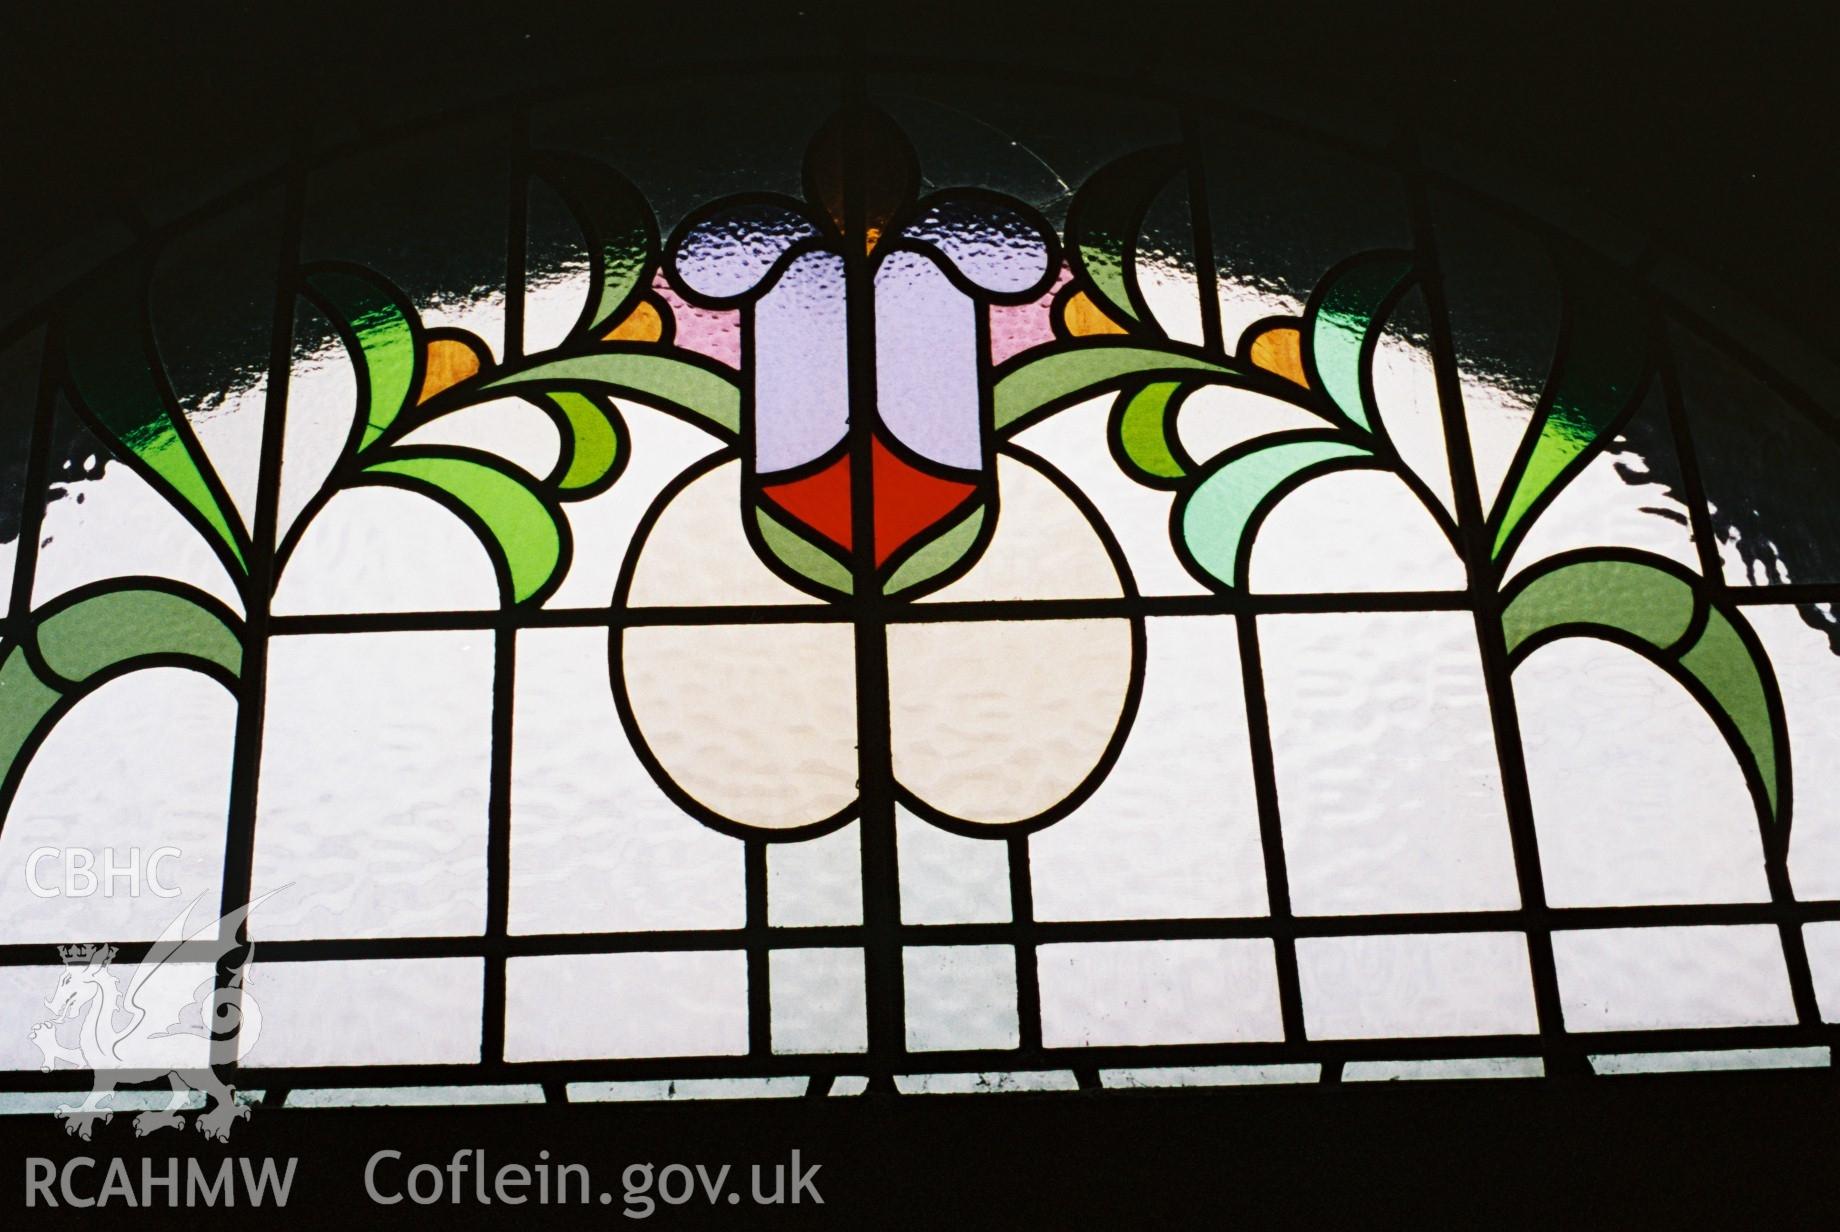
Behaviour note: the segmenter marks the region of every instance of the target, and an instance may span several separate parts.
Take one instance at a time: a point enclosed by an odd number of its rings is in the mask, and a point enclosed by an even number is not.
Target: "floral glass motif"
[[[1822,696],[1776,669],[1765,646],[1831,624],[1831,606],[1786,622],[1726,581],[1691,461],[1684,553],[1610,533],[1601,545],[1535,534],[1652,420],[1692,459],[1669,331],[1651,301],[1559,248],[1560,342],[1529,391],[1493,491],[1480,478],[1479,364],[1456,343],[1432,225],[1420,214],[1413,246],[1348,252],[1285,310],[1223,339],[1220,300],[1232,276],[1199,238],[1173,283],[1146,236],[1159,202],[1203,183],[1190,143],[1126,151],[1082,180],[1058,228],[1028,203],[979,186],[925,191],[921,158],[888,114],[852,104],[810,138],[801,197],[750,191],[695,208],[664,238],[646,196],[614,168],[579,154],[523,151],[523,170],[564,204],[586,247],[582,303],[559,343],[531,351],[443,322],[378,271],[350,261],[305,261],[290,271],[281,320],[311,311],[331,324],[349,374],[349,425],[319,484],[281,510],[287,382],[272,374],[253,508],[236,498],[175,390],[148,319],[149,267],[125,262],[82,283],[50,321],[33,476],[47,478],[49,421],[59,405],[180,517],[228,581],[215,587],[132,570],[42,596],[33,589],[32,494],[0,665],[0,805],[11,809],[39,752],[89,696],[148,668],[196,672],[234,699],[230,827],[220,884],[226,911],[274,886],[250,884],[263,781],[285,719],[292,646],[401,634],[480,633],[492,646],[489,752],[469,764],[484,812],[484,930],[290,933],[265,943],[274,988],[346,962],[458,963],[441,982],[482,985],[476,1046],[457,1045],[485,1083],[818,1075],[821,1082],[929,1091],[957,1071],[1003,1072],[996,1086],[1207,1081],[1208,1067],[1520,1074],[1690,1048],[1728,1027],[1745,1046],[1800,1048],[1828,1039],[1819,1003],[1840,1006],[1840,945],[1824,903],[1798,901],[1789,880],[1795,785],[1826,782],[1791,758],[1791,720]],[[1294,791],[1298,714],[1384,729],[1388,705],[1439,722],[1432,684],[1368,711],[1282,692],[1340,652],[1335,618],[1457,639],[1439,678],[1461,675],[1498,761],[1485,773],[1508,884],[1441,904],[1319,911],[1303,825],[1317,805]],[[1570,887],[1548,765],[1570,738],[1517,729],[1517,702],[1540,710],[1530,662],[1579,638],[1638,656],[1686,699],[1679,723],[1710,728],[1749,800],[1734,877],[1761,868],[1762,889],[1612,904]],[[714,831],[689,893],[739,845],[745,906],[724,925],[519,933],[509,925],[521,779],[540,756],[511,707],[541,661],[532,637],[585,630],[606,641],[566,674],[606,680],[613,716],[590,739],[630,753],[685,826]],[[1202,712],[1164,704],[1170,623],[1188,621],[1186,676],[1222,659],[1243,692],[1247,766],[1256,910],[1036,919],[1048,865],[1125,811],[1129,848],[1153,848],[1167,819],[1130,800],[1123,761]],[[336,503],[368,488],[410,494],[453,516],[490,560],[497,609],[293,614],[274,601]],[[1255,549],[1294,498],[1354,474],[1411,512],[1461,579],[1441,589],[1295,594],[1255,586]],[[1706,1009],[1632,1006],[1602,975],[1617,963],[1666,964],[1650,943],[1723,931],[1765,956],[1727,982],[1763,991]],[[603,1017],[733,993],[740,1027],[689,1011],[676,1038],[616,1024],[582,1040],[550,1040],[516,1008],[542,973],[571,954],[597,967]],[[649,461],[637,425],[673,420],[703,441],[638,494],[611,593],[591,607],[561,600],[596,510]],[[1058,462],[1040,428],[1098,405],[1085,445],[1117,481],[1103,498]],[[798,923],[776,885],[803,868],[854,887]],[[933,865],[972,904],[925,923],[901,886]],[[1193,582],[1178,594],[1144,588],[1132,553],[1157,539]],[[1402,411],[1397,369],[1418,355],[1435,395]],[[316,1060],[248,1065],[277,1087],[308,1086]],[[417,1081],[440,1056],[366,1057],[345,1057]],[[1438,1019],[1438,986],[1468,981],[1482,990]],[[1321,815],[1354,834],[1356,782]],[[555,436],[554,455],[526,451],[534,412]],[[462,693],[465,668],[434,666],[423,676]],[[1177,318],[1199,301],[1201,339]]]

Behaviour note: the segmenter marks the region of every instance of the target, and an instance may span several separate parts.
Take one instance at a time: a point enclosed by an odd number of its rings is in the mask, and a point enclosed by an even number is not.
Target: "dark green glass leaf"
[[[1533,423],[1504,485],[1505,504],[1497,503],[1492,554],[1501,559],[1540,505],[1581,469],[1635,407],[1649,369],[1646,315],[1635,299],[1599,286],[1573,291],[1571,323],[1558,362],[1549,378]]]
[[[407,405],[414,391],[417,367],[415,313],[382,278],[353,266],[318,267],[305,275],[310,297],[332,320],[351,351],[360,378],[359,409],[363,426],[358,444],[360,452],[376,441]]]
[[[99,281],[64,316],[62,337],[79,409],[106,440],[173,504],[194,514],[213,537],[220,552],[238,572],[248,572],[243,546],[247,534],[169,391],[146,342],[145,311],[136,282],[126,276]]]
[[[1146,325],[1161,334],[1138,286],[1135,267],[1137,239],[1145,215],[1153,201],[1184,162],[1180,146],[1163,146],[1126,156],[1097,171],[1079,189],[1070,208],[1067,225],[1067,244],[1075,265],[1095,293],[1118,319]]]
[[[637,296],[650,284],[659,248],[658,230],[649,204],[629,181],[604,165],[585,158],[540,152],[532,157],[532,171],[556,189],[583,232],[591,265],[591,291],[576,330],[597,336],[619,320]]]

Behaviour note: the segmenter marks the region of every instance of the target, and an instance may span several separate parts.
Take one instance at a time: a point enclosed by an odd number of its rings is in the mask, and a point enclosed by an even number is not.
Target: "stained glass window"
[[[177,1035],[163,1051],[279,1102],[618,1098],[1065,1089],[1826,1065],[1840,1006],[1840,587],[1832,416],[1733,340],[1587,245],[1404,154],[1166,100],[1060,98],[915,74],[851,83],[762,73],[709,86],[643,124],[634,98],[570,98],[319,152],[155,235],[9,331],[0,355],[0,574],[9,594],[0,671],[0,1090],[65,1092],[130,1061],[80,1034],[110,968],[187,991],[238,1028]],[[233,960],[191,962],[191,943],[218,941]]]

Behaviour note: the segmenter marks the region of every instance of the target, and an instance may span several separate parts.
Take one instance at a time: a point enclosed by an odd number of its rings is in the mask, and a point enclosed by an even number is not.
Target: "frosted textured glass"
[[[772,1048],[778,1053],[863,1053],[867,1047],[866,1000],[863,952],[855,949],[804,948],[773,951],[769,958]]]
[[[1036,951],[1044,1046],[1050,1047],[1171,1044],[1283,1039],[1283,1031],[1272,943],[1263,939],[1129,942],[1043,945]]]
[[[1457,1058],[1423,1061],[1349,1061],[1344,1066],[1342,1076],[1343,1082],[1542,1077],[1545,1071],[1543,1059],[1536,1057],[1513,1057],[1509,1058]]]
[[[858,825],[852,823],[819,838],[767,845],[769,923],[775,926],[852,925],[862,921],[861,856]]]
[[[256,893],[280,890],[252,919],[252,935],[269,939],[476,934],[483,931],[493,645],[490,631],[373,633],[276,637],[271,641],[252,885]]]
[[[748,1042],[746,957],[739,951],[542,956],[510,959],[507,963],[505,1054],[510,1061],[621,1057],[729,1055],[747,1052]]]
[[[1556,907],[1696,902],[1767,901],[1769,896],[1754,805],[1736,758],[1702,707],[1669,675],[1632,652],[1600,640],[1574,637],[1540,648],[1515,670],[1514,684],[1548,902]]]
[[[1552,941],[1566,1026],[1569,1031],[1592,1031],[1733,1026],[1793,1023],[1795,1016],[1778,930],[1770,925],[1633,928],[1554,932]]]
[[[931,924],[1006,922],[1012,918],[1008,842],[957,835],[922,821],[904,808],[896,807],[901,916],[905,924]]]
[[[55,992],[66,969],[62,964],[0,967],[0,1070],[38,1071],[44,1065],[44,1054],[32,1039],[33,1031],[53,1017],[45,999]],[[121,1049],[124,1061],[134,1067],[202,1068],[210,1064],[210,1039],[181,1032],[152,1039],[168,1025],[164,1019],[159,1025],[137,1029]],[[202,986],[214,981],[214,968],[206,962],[169,963],[153,973],[139,991],[139,1002],[149,1010],[148,1019],[161,1011],[178,1010],[196,1003]],[[84,1050],[81,1031],[91,1011],[52,1027],[56,1045],[76,1053]],[[117,960],[110,968],[125,984],[136,964]],[[89,1085],[78,1075],[72,1075],[72,1085]]]
[[[1261,617],[1258,622],[1292,905],[1300,915],[1514,908],[1520,903],[1473,618],[1466,611],[1385,614],[1332,614]]]
[[[484,962],[475,958],[290,962],[261,962],[259,947],[247,975],[247,993],[259,1006],[262,1026],[252,1046],[242,1040],[240,1063],[251,1066],[309,1066],[442,1063],[471,1063],[479,1061]]]
[[[1297,957],[1307,1033],[1313,1039],[1534,1033],[1538,1028],[1525,938],[1515,933],[1414,934],[1355,937],[1302,938],[1297,943]]]
[[[1029,839],[1035,913],[1039,919],[1169,918],[1259,915],[1267,910],[1264,868],[1234,619],[1196,616],[1148,619],[1146,682],[1135,723],[1118,760],[1093,796],[1066,818]]]
[[[1804,925],[1802,931],[1813,983],[1823,1022],[1840,1022],[1840,921],[1824,921]]]
[[[906,1045],[912,1052],[983,1048],[1000,1049],[1019,1047],[1020,1039],[1017,1012],[1014,949],[1008,945],[907,947],[904,951]]]
[[[594,629],[523,630],[518,634],[512,795],[509,929],[515,933],[618,931],[647,929],[739,927],[745,920],[742,844],[698,823],[665,796],[631,750],[606,681],[607,631]]]
[[[745,604],[817,604],[821,601],[791,586],[769,570],[748,542],[743,526],[744,511],[752,509],[741,495],[741,463],[731,461],[694,479],[665,504],[638,553],[627,601],[634,606],[718,606]],[[656,414],[639,409],[637,415]],[[625,484],[623,474],[615,487]]]
[[[1758,635],[1770,657],[1782,696],[1790,739],[1794,812],[1788,864],[1794,889],[1799,898],[1840,898],[1840,724],[1833,720],[1840,711],[1840,651],[1830,631],[1810,626],[1810,618],[1832,617],[1832,607],[1746,606],[1741,611]]]
[[[1359,469],[1328,474],[1310,481],[1282,499],[1259,526],[1248,566],[1248,589],[1256,593],[1294,593],[1411,590],[1462,590],[1467,582],[1462,562],[1422,501],[1392,473]]]
[[[423,495],[386,487],[361,487],[340,492],[318,512],[285,564],[272,606],[277,614],[495,609],[501,597],[492,563],[478,536],[450,511]]]
[[[222,685],[198,673],[179,669],[152,669],[117,678],[86,697],[54,728],[29,764],[0,833],[0,942],[57,942],[153,939],[198,895],[214,906],[218,899],[229,795],[236,704]],[[139,877],[102,881],[107,863],[139,870]],[[85,857],[98,881],[88,886],[76,866]],[[55,893],[54,898],[35,895],[32,882]]]

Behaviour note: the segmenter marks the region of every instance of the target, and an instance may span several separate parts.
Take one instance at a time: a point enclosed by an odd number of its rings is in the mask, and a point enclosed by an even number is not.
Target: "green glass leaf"
[[[486,532],[485,545],[510,579],[510,603],[523,603],[541,592],[556,574],[563,548],[561,515],[540,497],[530,484],[507,469],[477,457],[430,451],[395,455],[365,467],[364,474],[391,476],[402,485],[447,505],[461,508]]]
[[[156,656],[177,656],[203,666],[215,666],[234,678],[241,673],[242,645],[238,631],[218,606],[168,591],[133,587],[96,593],[45,617],[38,626],[37,644],[46,668],[76,686],[98,673],[132,660]]]
[[[775,557],[795,573],[827,589],[843,594],[853,593],[853,576],[847,567],[824,551],[795,533],[763,510],[756,509],[756,521],[764,543]]]
[[[360,452],[375,442],[407,406],[415,388],[417,363],[414,310],[382,279],[354,266],[314,268],[304,276],[310,298],[334,322],[350,350],[360,377],[359,403],[363,426],[358,446]]]
[[[571,390],[548,391],[543,397],[560,412],[568,426],[569,464],[557,483],[562,492],[571,493],[593,488],[613,472],[627,446],[622,425],[612,408],[591,397]]]
[[[163,371],[149,349],[145,307],[138,284],[126,274],[96,282],[64,315],[62,338],[79,410],[123,458],[141,464],[137,469],[169,503],[196,515],[233,571],[247,573],[245,530],[168,389]]]
[[[503,375],[484,385],[482,391],[547,392],[572,385],[592,387],[613,394],[622,394],[692,413],[705,426],[735,437],[740,431],[740,389],[732,378],[710,368],[673,356],[633,350],[618,350],[544,361]]]
[[[938,576],[958,563],[975,545],[985,519],[985,507],[980,506],[918,550],[899,566],[883,587],[884,593],[890,595],[902,592]]]
[[[1279,490],[1299,476],[1307,479],[1332,470],[1363,463],[1374,456],[1367,448],[1338,438],[1288,436],[1227,457],[1181,499],[1176,517],[1182,539],[1194,561],[1222,586],[1243,587],[1257,522],[1281,494]]]
[[[660,241],[651,208],[636,187],[609,168],[587,159],[545,152],[532,155],[531,170],[556,189],[583,232],[591,262],[591,291],[576,330],[597,336],[617,321],[650,282]]]
[[[1181,479],[1187,473],[1173,438],[1174,412],[1180,405],[1179,393],[1185,388],[1181,382],[1165,381],[1148,384],[1125,398],[1114,422],[1119,449],[1144,479],[1152,481]]]
[[[1542,400],[1502,490],[1509,494],[1505,506],[1497,504],[1493,557],[1502,558],[1542,499],[1556,493],[1580,469],[1634,409],[1649,369],[1645,316],[1639,305],[1628,297],[1599,288],[1572,296],[1572,321],[1559,363],[1549,376]]]
[[[1771,817],[1777,816],[1783,774],[1778,762],[1772,699],[1775,687],[1767,663],[1738,632],[1736,609],[1714,604],[1704,611],[1704,622],[1691,644],[1681,644],[1693,632],[1696,609],[1706,601],[1696,593],[1693,581],[1677,572],[1678,567],[1657,557],[1653,560],[1586,559],[1541,568],[1517,581],[1502,615],[1505,646],[1512,657],[1536,637],[1556,629],[1563,636],[1608,632],[1635,638],[1659,652],[1655,660],[1679,680],[1696,682],[1712,700],[1709,711],[1726,719],[1737,732],[1732,749],[1763,789]]]
[[[1405,253],[1377,252],[1361,256],[1331,272],[1318,289],[1306,314],[1306,335],[1319,384],[1349,421],[1370,432],[1379,418],[1364,387],[1363,374],[1372,357],[1368,344],[1377,327],[1378,318],[1394,293],[1412,272],[1411,257]]]
[[[62,713],[61,705],[82,694],[99,674],[126,666],[187,666],[222,680],[240,676],[242,664],[241,624],[221,603],[198,592],[188,594],[127,583],[90,593],[70,602],[59,601],[36,621],[34,636],[41,661],[53,678],[47,681],[34,668],[24,648],[14,645],[0,665],[0,817],[4,815],[24,768],[19,758]]]
[[[1182,165],[1184,155],[1180,146],[1165,146],[1128,155],[1098,170],[1084,183],[1070,204],[1066,229],[1068,247],[1075,265],[1100,300],[1121,320],[1155,325],[1136,280],[1135,257],[1137,238],[1148,207]]]
[[[1228,382],[1243,375],[1238,369],[1175,351],[1127,345],[1091,344],[1061,350],[1029,360],[998,378],[993,393],[994,425],[997,431],[1018,430],[1022,423],[1041,409],[1086,397],[1126,382],[1199,374],[1203,378],[1192,383]]]

